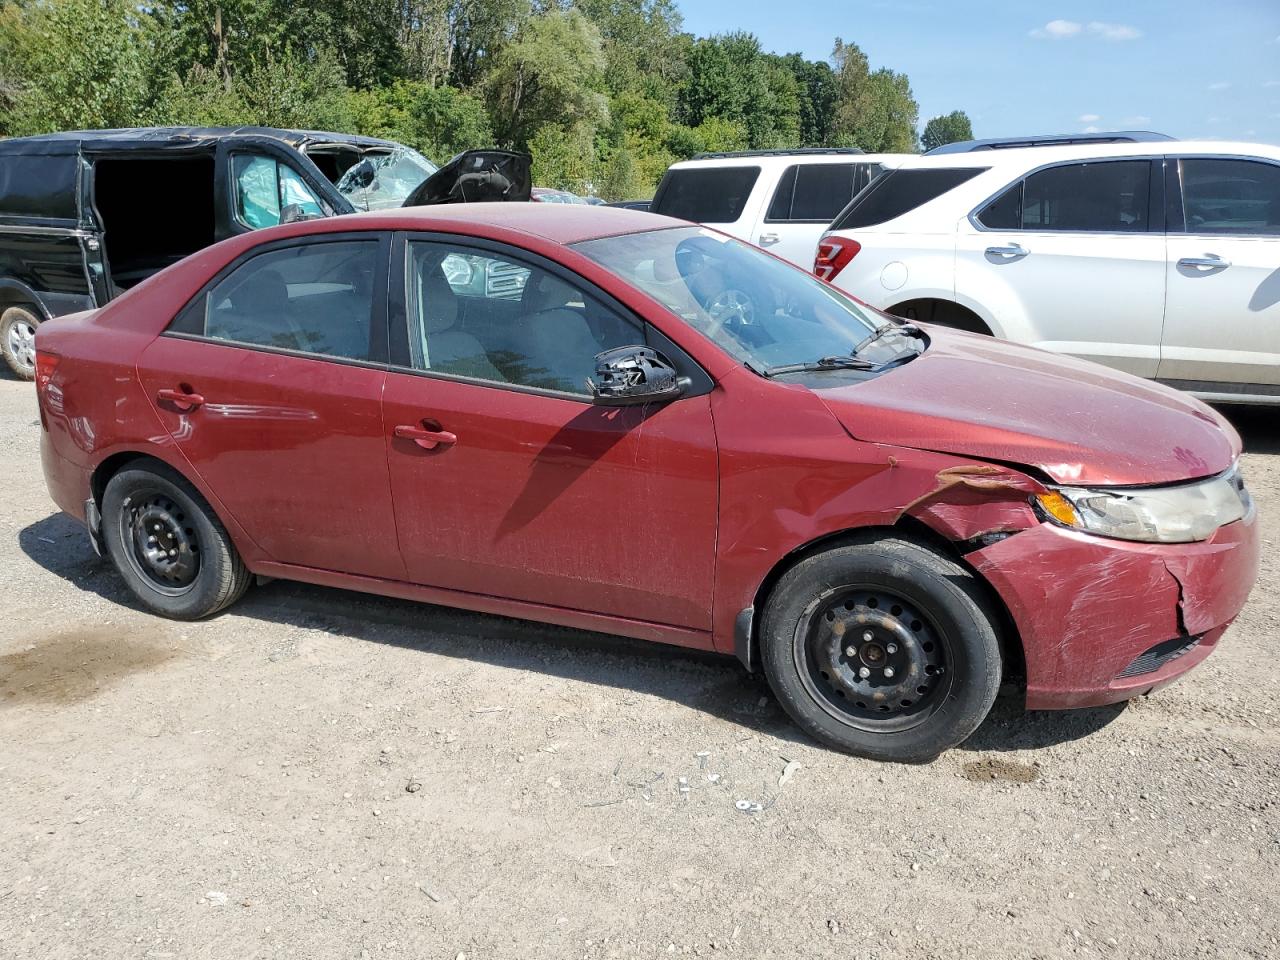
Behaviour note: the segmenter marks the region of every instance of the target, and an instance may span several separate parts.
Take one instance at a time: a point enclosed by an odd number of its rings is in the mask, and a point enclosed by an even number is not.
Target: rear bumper
[[[59,508],[79,520],[85,521],[85,502],[90,496],[90,471],[83,467],[68,460],[56,451],[50,433],[42,430],[40,444],[42,468],[49,494]]]
[[[1195,667],[1212,653],[1223,633],[1243,608],[1258,573],[1259,543],[1255,512],[1219,530],[1211,540],[1188,544],[1141,544],[1095,537],[1043,523],[966,557],[1001,595],[1021,636],[1026,663],[1028,709],[1060,709],[1104,705],[1157,690]]]

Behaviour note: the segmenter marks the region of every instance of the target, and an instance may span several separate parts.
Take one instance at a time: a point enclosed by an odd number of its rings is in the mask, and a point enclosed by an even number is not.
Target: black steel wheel
[[[762,619],[760,638],[765,673],[782,706],[802,728],[826,744],[869,758],[907,762],[926,761],[967,738],[986,716],[998,689],[1002,667],[999,640],[983,587],[966,568],[924,546],[904,539],[866,539],[809,556],[786,572],[773,589]]]
[[[108,481],[100,507],[105,545],[110,559],[139,600],[153,612],[176,619],[191,620],[208,616],[231,604],[245,592],[251,579],[226,530],[204,498],[179,474],[159,462],[149,460],[126,466]]]

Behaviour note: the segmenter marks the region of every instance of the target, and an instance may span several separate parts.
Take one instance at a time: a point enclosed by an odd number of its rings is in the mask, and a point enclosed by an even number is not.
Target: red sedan
[[[36,341],[44,471],[55,502],[80,519],[147,609],[182,620],[209,616],[240,598],[256,573],[735,653],[749,669],[762,668],[786,711],[816,739],[863,756],[925,760],[966,738],[985,718],[1003,676],[1023,680],[1029,708],[1061,708],[1114,702],[1158,688],[1206,658],[1243,606],[1256,575],[1259,542],[1253,506],[1238,473],[1239,437],[1217,413],[1189,396],[1083,362],[935,327],[894,322],[768,254],[701,227],[633,211],[575,206],[479,204],[315,220],[243,235],[193,255],[99,310],[43,324]]]

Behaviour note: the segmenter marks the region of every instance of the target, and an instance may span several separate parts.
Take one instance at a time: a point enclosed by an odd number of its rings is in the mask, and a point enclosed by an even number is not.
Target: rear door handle
[[[394,434],[397,438],[411,440],[421,448],[431,450],[441,446],[451,446],[457,443],[458,438],[455,434],[439,429],[432,429],[425,425],[397,425],[394,429]]]
[[[771,233],[762,233],[759,237],[759,244],[762,246],[767,246],[780,242],[780,238],[778,234],[770,232]]]
[[[160,401],[170,403],[180,411],[185,412],[194,410],[205,404],[204,397],[196,393],[183,390],[164,388],[157,391],[157,397]]]
[[[997,257],[1008,259],[1022,258],[1028,255],[1030,251],[1015,242],[1004,246],[993,246],[986,248],[985,253],[989,256]]]
[[[1207,254],[1202,257],[1185,257],[1178,260],[1177,265],[1183,267],[1201,269],[1224,269],[1231,266],[1231,262],[1213,254]]]

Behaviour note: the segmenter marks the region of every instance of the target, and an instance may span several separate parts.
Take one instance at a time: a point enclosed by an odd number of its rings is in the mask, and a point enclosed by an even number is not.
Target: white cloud
[[[1263,88],[1271,88],[1280,87],[1280,80],[1268,80],[1263,83]]]
[[[1127,117],[1121,121],[1122,125],[1129,127],[1140,127],[1151,123],[1151,117],[1142,115],[1135,115],[1137,116]]]
[[[1212,116],[1207,119],[1207,123],[1216,125],[1225,122],[1224,118],[1216,116]]]
[[[1101,128],[1093,125],[1085,127],[1082,132],[1088,134],[1101,132]]]
[[[1029,35],[1037,39],[1063,39],[1075,36],[1081,33],[1083,26],[1077,22],[1060,19],[1049,21],[1044,27],[1032,30]]]
[[[1112,41],[1125,41],[1138,39],[1143,36],[1142,31],[1135,27],[1123,24],[1118,24],[1096,21],[1092,21],[1087,24],[1088,32],[1105,40]]]
[[[1096,122],[1101,119],[1100,115],[1094,114],[1083,114],[1078,118],[1079,122],[1087,124]]]
[[[1210,91],[1218,92],[1219,91],[1224,91],[1231,88],[1232,84],[1229,82],[1221,81],[1209,84],[1207,88]]]
[[[1062,19],[1055,19],[1040,27],[1030,31],[1029,36],[1036,39],[1067,39],[1086,34],[1108,41],[1121,41],[1134,40],[1143,36],[1143,32],[1137,28],[1129,25],[1096,21],[1085,23]]]

